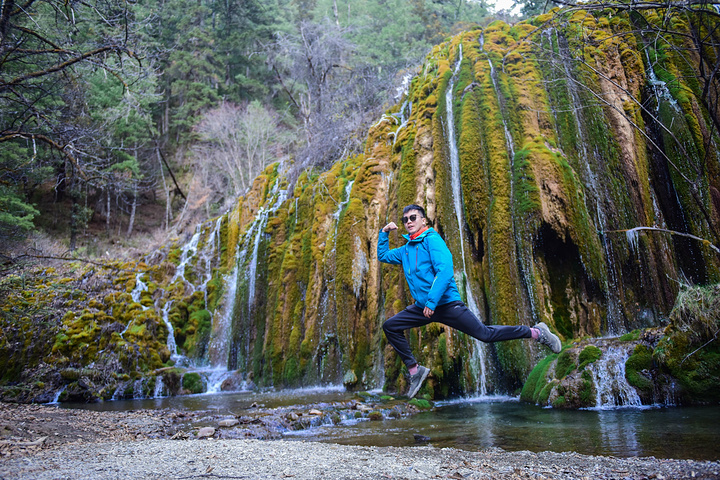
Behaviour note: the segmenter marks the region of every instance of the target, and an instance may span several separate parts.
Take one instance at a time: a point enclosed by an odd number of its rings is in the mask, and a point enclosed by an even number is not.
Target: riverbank
[[[429,478],[556,479],[720,479],[720,463],[646,458],[624,458],[581,455],[571,452],[510,452],[495,448],[476,452],[428,446],[406,447],[360,447],[301,441],[244,439],[218,439],[216,433],[202,438],[201,429],[188,426],[199,422],[204,414],[170,409],[109,412],[64,409],[43,405],[0,404],[0,479],[34,478],[39,480],[68,478],[79,479],[111,478],[116,479],[175,478],[323,479],[425,479]],[[264,425],[259,419],[273,416],[260,410],[252,425]]]

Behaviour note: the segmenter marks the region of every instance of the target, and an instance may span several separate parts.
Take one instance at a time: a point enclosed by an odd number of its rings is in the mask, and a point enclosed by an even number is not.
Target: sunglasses
[[[417,219],[418,215],[417,214],[413,214],[408,217],[409,216],[403,216],[402,219],[402,223],[405,224],[409,221],[415,222]]]

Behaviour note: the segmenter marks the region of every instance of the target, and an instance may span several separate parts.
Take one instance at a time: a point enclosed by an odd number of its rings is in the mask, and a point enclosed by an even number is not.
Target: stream
[[[544,408],[519,402],[517,398],[484,396],[439,402],[430,410],[407,417],[377,421],[345,421],[337,425],[324,425],[300,431],[287,431],[284,436],[289,440],[303,440],[361,446],[398,446],[430,445],[440,448],[449,447],[466,450],[481,450],[495,447],[510,451],[528,450],[535,452],[548,451],[624,457],[647,457],[705,460],[719,460],[720,453],[720,406],[694,407],[640,407],[597,409],[574,411]],[[346,401],[357,397],[340,387],[278,391],[188,395],[172,397],[114,401],[91,404],[60,404],[61,408],[76,408],[96,410],[174,409],[211,412],[215,414],[240,416],[255,405],[271,408]],[[414,434],[431,438],[428,442],[416,443]]]

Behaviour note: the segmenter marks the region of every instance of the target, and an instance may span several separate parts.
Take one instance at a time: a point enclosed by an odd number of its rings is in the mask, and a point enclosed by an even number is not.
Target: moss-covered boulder
[[[664,334],[652,352],[652,361],[656,362],[661,371],[665,372],[677,380],[682,389],[677,393],[681,402],[686,403],[720,402],[720,338],[720,284],[714,286],[687,288],[683,289],[679,295],[675,306],[670,316],[671,323],[665,330]],[[640,373],[652,363],[645,352],[638,352],[638,357],[634,364],[636,373]],[[642,384],[644,377],[636,375],[633,380]]]

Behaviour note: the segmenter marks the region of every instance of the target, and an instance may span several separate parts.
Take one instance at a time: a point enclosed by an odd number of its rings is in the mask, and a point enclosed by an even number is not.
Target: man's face
[[[402,219],[407,232],[411,235],[415,233],[422,228],[426,224],[426,220],[418,210],[411,210],[404,214]]]

